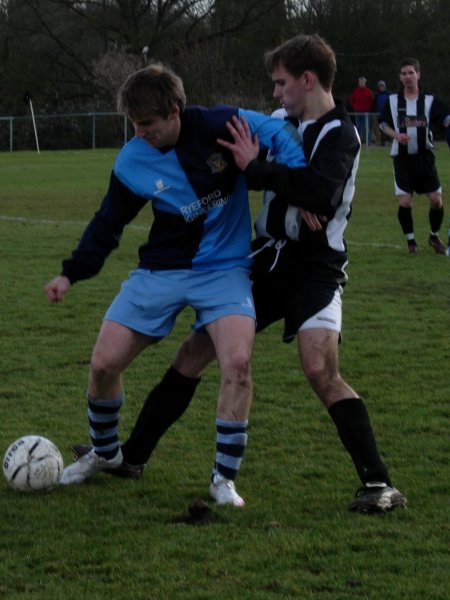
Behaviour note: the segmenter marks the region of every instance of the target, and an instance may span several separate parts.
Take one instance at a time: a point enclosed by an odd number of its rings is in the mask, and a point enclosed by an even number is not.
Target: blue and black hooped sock
[[[117,399],[101,399],[95,398],[88,394],[88,414],[90,434],[93,448],[98,455],[108,460],[113,458],[117,453],[120,447],[118,435],[119,412],[124,400],[123,393]]]
[[[216,457],[214,467],[212,473],[212,478],[218,473],[228,479],[233,480],[237,477],[244,453],[247,442],[247,429],[248,421],[230,421],[216,418]]]

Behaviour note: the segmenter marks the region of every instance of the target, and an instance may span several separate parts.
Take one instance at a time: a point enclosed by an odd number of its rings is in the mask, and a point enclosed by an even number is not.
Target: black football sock
[[[391,484],[387,470],[379,454],[369,416],[363,401],[359,398],[351,398],[338,401],[329,408],[329,413],[336,426],[340,438],[344,446],[349,453],[353,461],[360,479],[363,484],[370,482],[383,482],[390,486]]]
[[[191,378],[181,375],[175,368],[170,367],[162,379],[152,390],[147,397],[128,440],[122,446],[122,452],[125,461],[131,464],[146,464],[159,440],[169,427],[179,419],[185,411],[193,397],[200,378]]]
[[[398,219],[401,226],[403,232],[406,237],[410,234],[413,234],[413,223],[412,210],[410,207],[398,206]]]
[[[429,214],[429,221],[431,230],[431,234],[437,235],[439,231],[442,224],[444,215],[444,210],[442,206],[441,208],[437,209],[431,209],[430,207]]]

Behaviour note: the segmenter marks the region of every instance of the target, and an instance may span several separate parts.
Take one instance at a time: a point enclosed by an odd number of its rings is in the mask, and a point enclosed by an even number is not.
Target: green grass
[[[161,441],[142,480],[130,483],[102,474],[83,486],[59,488],[50,494],[21,495],[0,483],[0,505],[3,517],[0,541],[0,598],[61,600],[284,599],[346,600],[355,597],[366,599],[433,600],[449,598],[449,400],[450,259],[435,255],[426,243],[428,234],[427,199],[417,198],[414,210],[419,254],[410,258],[397,221],[390,160],[387,149],[373,148],[362,153],[353,214],[348,229],[350,279],[344,293],[344,325],[340,359],[343,377],[365,398],[382,453],[395,484],[409,497],[409,509],[378,517],[364,517],[346,512],[346,506],[359,484],[350,461],[339,442],[332,423],[301,374],[295,345],[280,344],[281,325],[277,324],[257,337],[253,364],[255,395],[250,422],[249,443],[237,487],[248,503],[243,510],[213,507],[215,520],[211,525],[196,527],[176,522],[195,496],[207,497],[209,475],[214,453],[214,413],[218,376],[215,366],[206,373],[191,408]],[[149,213],[142,214],[127,230],[122,243],[97,278],[75,285],[62,305],[49,305],[41,289],[59,271],[61,258],[69,254],[104,193],[115,152],[98,150],[74,152],[4,153],[0,155],[1,312],[0,453],[18,436],[32,432],[47,436],[59,446],[67,463],[71,460],[70,443],[88,441],[84,399],[89,359],[103,313],[128,271],[135,267],[137,246],[146,238]],[[147,392],[165,370],[191,322],[191,311],[184,311],[172,336],[144,353],[125,374],[126,399],[121,420],[122,437],[126,438]],[[445,196],[450,187],[450,161],[447,147],[439,146],[436,153]],[[252,196],[252,209],[257,210],[258,196]]]

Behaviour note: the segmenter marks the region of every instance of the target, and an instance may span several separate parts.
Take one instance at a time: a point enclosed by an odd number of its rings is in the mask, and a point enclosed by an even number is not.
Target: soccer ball
[[[14,489],[23,492],[46,491],[50,490],[58,483],[64,467],[62,455],[54,443],[44,437],[36,435],[28,435],[20,438],[11,444],[5,454],[3,461],[3,473],[10,486]]]

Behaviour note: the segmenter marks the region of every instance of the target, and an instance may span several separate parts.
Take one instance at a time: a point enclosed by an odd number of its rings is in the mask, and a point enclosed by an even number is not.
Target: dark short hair
[[[178,105],[182,113],[186,104],[186,98],[182,79],[170,69],[161,63],[154,63],[130,75],[119,90],[117,101],[118,111],[127,113],[132,120],[138,120],[151,115],[157,115],[168,118],[174,105]]]
[[[416,72],[420,72],[420,66],[419,62],[416,58],[408,57],[402,60],[400,64],[400,70],[405,66],[412,66]]]
[[[294,37],[284,43],[273,50],[267,52],[264,58],[266,67],[270,74],[281,64],[291,75],[298,78],[307,70],[313,71],[317,76],[321,85],[325,90],[330,91],[332,87],[337,68],[335,53],[325,40],[316,34],[308,35],[302,34]]]

